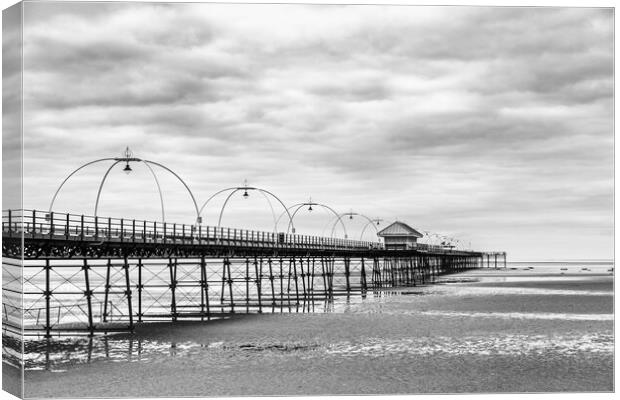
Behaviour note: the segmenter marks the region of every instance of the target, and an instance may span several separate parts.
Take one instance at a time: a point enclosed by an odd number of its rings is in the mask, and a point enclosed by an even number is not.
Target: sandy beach
[[[613,391],[613,276],[604,269],[593,271],[561,271],[557,268],[538,269],[484,269],[443,277],[446,283],[390,291],[382,294],[337,299],[331,313],[241,315],[221,321],[150,324],[140,325],[133,335],[116,335],[105,338],[56,340],[48,371],[43,368],[43,354],[30,356],[31,370],[26,371],[25,397],[118,397],[340,394],[370,394]],[[5,364],[4,374],[16,374],[17,370]]]

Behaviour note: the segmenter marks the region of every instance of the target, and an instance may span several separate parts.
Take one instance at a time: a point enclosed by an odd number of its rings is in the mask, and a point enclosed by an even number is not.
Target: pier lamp
[[[126,164],[123,170],[126,174],[129,174],[132,170],[129,163],[133,156],[133,154],[127,145],[124,155],[125,155],[125,159]]]
[[[247,189],[248,188],[247,184],[247,180],[248,179],[244,180],[244,192],[242,196],[246,199],[250,196],[249,195]]]

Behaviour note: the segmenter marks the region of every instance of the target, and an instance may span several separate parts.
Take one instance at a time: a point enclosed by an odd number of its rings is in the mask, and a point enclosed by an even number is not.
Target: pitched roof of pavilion
[[[403,222],[396,221],[391,224],[385,228],[380,231],[377,235],[381,237],[390,236],[411,236],[421,238],[424,236],[422,234],[413,228]]]

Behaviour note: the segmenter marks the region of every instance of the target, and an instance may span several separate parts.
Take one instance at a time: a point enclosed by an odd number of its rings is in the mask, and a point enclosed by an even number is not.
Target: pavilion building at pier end
[[[405,223],[400,221],[396,221],[391,224],[377,233],[379,237],[383,238],[386,250],[404,250],[414,248],[417,246],[417,239],[424,236],[419,232]]]

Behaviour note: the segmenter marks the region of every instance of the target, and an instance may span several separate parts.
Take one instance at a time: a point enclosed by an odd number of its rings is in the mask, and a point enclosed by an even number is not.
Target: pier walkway
[[[2,219],[3,251],[3,321],[5,330],[37,335],[83,332],[90,335],[105,331],[132,330],[136,323],[185,319],[201,320],[224,317],[234,313],[289,312],[307,312],[318,306],[328,306],[335,296],[366,295],[396,288],[432,283],[438,275],[484,266],[484,260],[490,268],[492,256],[496,268],[498,255],[505,262],[505,253],[486,253],[422,244],[403,250],[386,250],[382,243],[325,237],[117,218],[109,218],[30,210],[4,210]]]

